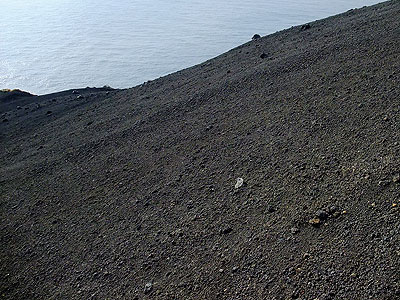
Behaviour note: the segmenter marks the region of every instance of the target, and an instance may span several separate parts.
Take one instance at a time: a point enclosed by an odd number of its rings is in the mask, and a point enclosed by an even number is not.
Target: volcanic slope
[[[0,190],[1,194],[0,295],[4,299],[400,299],[400,94],[400,1],[391,1],[295,27],[251,41],[202,64],[126,90],[87,89],[1,101]]]

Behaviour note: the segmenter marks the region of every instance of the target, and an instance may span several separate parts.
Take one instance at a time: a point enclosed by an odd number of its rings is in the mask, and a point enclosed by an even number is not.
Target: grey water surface
[[[17,88],[39,94],[48,93],[73,88],[108,85],[118,88],[131,87],[141,83],[202,62],[250,40],[253,34],[266,35],[292,26],[301,24],[356,8],[381,2],[372,0],[299,0],[295,1],[281,0],[201,0],[56,0],[0,0],[1,15],[0,20],[0,88]]]

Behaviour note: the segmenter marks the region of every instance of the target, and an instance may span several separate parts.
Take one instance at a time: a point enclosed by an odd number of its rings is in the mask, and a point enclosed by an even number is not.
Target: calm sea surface
[[[134,86],[148,80],[197,64],[250,40],[253,34],[266,35],[279,30],[325,17],[355,8],[380,2],[371,0],[203,0],[29,0],[0,0],[0,88],[17,88],[40,94],[80,87],[108,85],[121,88]]]

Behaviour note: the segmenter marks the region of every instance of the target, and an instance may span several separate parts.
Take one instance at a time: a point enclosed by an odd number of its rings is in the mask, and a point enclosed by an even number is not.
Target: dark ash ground
[[[391,1],[297,27],[252,41],[202,64],[127,90],[85,89],[35,97],[0,95],[0,219],[0,299],[400,299],[400,1]],[[236,179],[244,178],[244,185],[235,189]]]

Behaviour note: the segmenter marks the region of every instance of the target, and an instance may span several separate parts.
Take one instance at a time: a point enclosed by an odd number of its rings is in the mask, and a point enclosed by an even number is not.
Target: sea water
[[[254,33],[266,35],[293,26],[319,19],[355,8],[378,3],[378,1],[371,0],[198,0],[0,0],[0,88],[17,88],[38,94],[48,93],[73,88],[108,85],[117,88],[131,87],[141,83],[202,62],[250,40]]]

